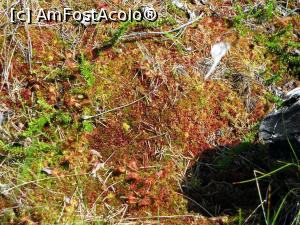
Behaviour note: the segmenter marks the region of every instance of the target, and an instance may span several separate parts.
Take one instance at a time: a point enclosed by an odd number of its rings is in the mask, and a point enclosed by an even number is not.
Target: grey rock
[[[300,87],[298,87],[292,90],[287,93],[285,98],[287,99],[285,100],[290,100],[292,98],[296,98],[294,99],[300,98]]]
[[[273,151],[279,150],[283,152],[287,149],[291,149],[290,144],[291,143],[297,155],[300,155],[300,88],[296,88],[286,94],[284,103],[282,107],[272,112],[265,117],[262,121],[259,131],[259,138],[263,143],[268,144],[272,144]]]

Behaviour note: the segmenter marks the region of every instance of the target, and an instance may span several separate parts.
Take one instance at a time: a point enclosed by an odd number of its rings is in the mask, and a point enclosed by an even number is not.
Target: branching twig
[[[92,116],[83,116],[82,118],[83,120],[87,120],[95,118],[101,116],[110,112],[118,111],[119,110],[130,106],[142,100],[148,96],[144,96],[130,103],[123,105],[120,106],[115,108],[111,109],[108,110]]]
[[[156,91],[158,87],[157,87],[153,90],[149,93],[149,94],[142,97],[130,103],[122,105],[118,107],[111,109],[105,111],[97,114],[96,115],[88,116],[83,116],[82,118],[83,120],[87,120],[95,118],[111,112],[117,111],[124,108],[128,107],[135,104],[140,101],[146,98]]]
[[[171,33],[177,32],[192,24],[196,22],[202,18],[203,18],[204,13],[201,13],[198,17],[193,20],[190,21],[176,28],[172,29],[168,31],[146,32],[134,32],[130,34],[124,35],[120,38],[122,39],[126,39],[141,38],[151,36],[158,36],[165,35]]]
[[[68,177],[81,176],[89,175],[89,173],[82,173],[78,174],[64,175],[52,177],[48,177],[39,179],[33,180],[19,184],[3,191],[0,194],[4,194],[9,192],[15,189],[31,184],[35,184],[41,181],[56,179],[64,178]]]

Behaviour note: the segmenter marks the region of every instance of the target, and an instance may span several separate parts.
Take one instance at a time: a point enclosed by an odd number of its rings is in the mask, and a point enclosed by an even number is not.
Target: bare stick
[[[39,179],[26,182],[20,184],[12,187],[8,189],[1,192],[0,194],[4,194],[9,192],[20,187],[25,186],[31,184],[35,184],[41,181],[56,179],[68,177],[81,176],[89,175],[89,173],[83,173],[79,174],[64,175],[53,177],[48,177]]]
[[[29,65],[30,73],[32,73],[32,44],[29,30],[29,26],[28,23],[25,23],[25,30],[27,37],[27,43],[28,47],[27,56],[28,63]]]
[[[144,99],[149,96],[157,90],[157,89],[160,85],[159,84],[156,88],[147,95],[144,96],[130,103],[122,105],[118,107],[111,109],[108,110],[95,115],[89,116],[83,116],[82,118],[83,120],[87,120],[95,118],[111,112],[117,111],[124,108],[128,107],[135,104],[136,103]]]
[[[176,28],[172,29],[168,31],[154,32],[135,32],[127,35],[123,35],[121,38],[121,39],[125,39],[138,37],[140,38],[150,36],[155,36],[164,35],[170,33],[177,32],[190,25],[196,22],[202,18],[204,14],[205,13],[201,13],[200,16],[199,16],[193,20],[190,21]]]
[[[132,105],[142,100],[148,96],[144,96],[130,103],[123,105],[120,106],[115,108],[111,109],[108,110],[92,116],[83,116],[82,118],[83,120],[87,120],[95,118],[103,115],[107,113],[113,112],[127,107]]]

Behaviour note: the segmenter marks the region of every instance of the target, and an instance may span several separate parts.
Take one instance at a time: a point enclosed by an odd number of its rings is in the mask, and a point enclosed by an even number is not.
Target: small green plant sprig
[[[91,65],[89,61],[85,59],[84,55],[82,54],[81,53],[80,64],[80,70],[81,74],[85,79],[87,83],[88,86],[91,87],[94,85],[95,81],[95,77],[93,73],[93,65]]]
[[[257,23],[261,23],[269,21],[273,18],[276,12],[275,13],[276,6],[276,2],[273,0],[268,0],[264,5],[260,5],[258,6],[253,3],[250,3],[248,7],[249,7],[247,11],[244,10],[241,5],[237,4],[235,4],[235,11],[237,12],[233,19],[233,23],[234,27],[238,30],[241,35],[246,35],[248,29],[246,28],[245,23],[247,20],[251,20],[252,19]]]
[[[300,56],[296,54],[295,55],[293,50],[299,48],[300,44],[292,40],[293,34],[293,27],[291,24],[286,27],[281,29],[276,32],[269,35],[265,34],[256,34],[254,39],[256,43],[267,47],[268,52],[275,55],[279,61],[279,68],[277,72],[273,76],[266,80],[266,84],[269,85],[281,79],[282,75],[283,75],[289,72],[293,74],[300,74]]]
[[[113,46],[119,41],[122,36],[126,33],[129,28],[129,27],[133,26],[138,22],[134,21],[128,21],[121,23],[120,27],[113,33],[111,38],[103,43],[103,45],[99,48],[95,48],[94,51],[94,55],[99,56],[100,52]]]

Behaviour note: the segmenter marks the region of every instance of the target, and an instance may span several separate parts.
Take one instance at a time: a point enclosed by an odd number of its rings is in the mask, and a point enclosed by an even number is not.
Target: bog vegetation
[[[6,1],[0,2],[0,73],[0,224],[240,224],[300,224],[299,191],[299,160],[296,153],[285,159],[273,159],[269,157],[266,146],[260,144],[257,137],[259,122],[267,113],[282,104],[281,94],[299,85],[300,62],[299,51],[299,5],[296,1],[152,1],[153,6],[160,16],[156,22],[104,22],[86,27],[73,21],[65,23],[11,24],[8,15],[10,8],[62,8],[68,6],[75,9],[88,10],[94,8],[121,9],[142,7],[135,1],[43,1],[34,0],[18,2]],[[208,80],[203,79],[212,64],[210,53],[211,46],[220,42],[229,43],[231,47]],[[180,9],[178,2],[187,4]]]

